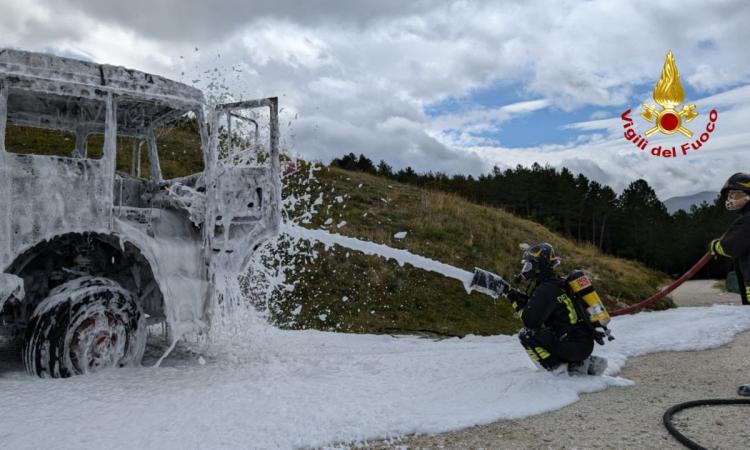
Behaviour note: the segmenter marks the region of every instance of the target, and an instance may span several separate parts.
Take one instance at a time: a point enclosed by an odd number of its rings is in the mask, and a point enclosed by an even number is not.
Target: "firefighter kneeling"
[[[508,298],[525,327],[519,332],[519,339],[534,363],[548,371],[561,372],[567,369],[568,373],[576,375],[601,375],[607,367],[607,359],[591,355],[595,341],[604,344],[604,337],[612,339],[606,326],[609,320],[609,316],[587,277],[580,271],[573,272],[565,279],[555,275],[555,269],[560,263],[560,259],[556,257],[552,246],[546,242],[529,247],[523,254],[521,271],[513,280],[528,282],[528,288],[525,293],[511,287],[500,276],[476,268],[471,288],[495,296],[500,295]]]

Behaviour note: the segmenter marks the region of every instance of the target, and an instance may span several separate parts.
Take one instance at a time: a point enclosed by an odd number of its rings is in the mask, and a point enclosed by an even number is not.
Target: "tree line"
[[[589,179],[581,174],[575,175],[566,168],[558,169],[536,163],[529,167],[519,165],[512,169],[502,170],[496,166],[490,173],[476,177],[458,174],[450,176],[440,172],[419,174],[410,167],[395,171],[382,159],[376,166],[367,156],[351,154],[332,160],[331,165],[348,170],[364,172],[389,178],[400,182],[457,194],[472,202],[502,208],[521,217],[535,221],[560,234],[579,242],[587,242],[614,256],[637,260],[651,267],[672,275],[685,273],[706,251],[710,240],[720,236],[735,217],[733,213],[726,210],[721,198],[717,197],[713,203],[693,206],[689,212],[680,210],[670,215],[651,186],[644,179],[634,180],[619,196],[610,187]],[[725,259],[717,259],[708,264],[698,276],[722,278],[731,268],[731,262]]]

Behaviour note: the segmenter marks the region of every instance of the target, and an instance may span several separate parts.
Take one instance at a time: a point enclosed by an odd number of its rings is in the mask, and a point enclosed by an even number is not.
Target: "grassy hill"
[[[323,192],[324,204],[308,226],[399,248],[471,271],[475,266],[491,270],[509,279],[519,268],[520,254],[519,243],[550,242],[562,258],[562,272],[581,267],[593,274],[595,286],[609,307],[614,308],[640,300],[651,294],[666,281],[665,275],[649,269],[638,263],[604,255],[591,245],[580,245],[558,236],[536,223],[518,218],[500,209],[472,204],[454,195],[425,190],[359,172],[350,172],[334,168],[324,168],[316,174],[318,183],[311,197]],[[478,293],[467,295],[460,283],[436,274],[374,256],[368,256],[335,246],[328,250],[317,244],[318,258],[305,261],[294,273],[288,274],[296,287],[272,308],[276,322],[286,327],[327,329],[354,332],[429,331],[450,335],[514,333],[521,326],[504,299],[495,300]],[[406,239],[394,239],[394,233],[407,231]],[[666,307],[672,302],[666,301],[658,307]]]
[[[307,172],[301,169],[285,189],[286,195],[307,193],[314,199],[323,193],[323,203],[308,226],[403,249],[471,271],[476,265],[509,278],[519,269],[519,243],[551,242],[562,259],[562,271],[583,268],[593,273],[595,286],[611,309],[632,303],[653,293],[667,279],[664,275],[636,263],[604,255],[591,245],[580,245],[560,237],[539,224],[516,217],[500,209],[473,204],[454,195],[425,190],[359,172],[349,172],[333,168],[317,171],[314,186],[299,183]],[[429,331],[450,335],[512,333],[521,326],[504,299],[493,300],[482,294],[467,295],[460,283],[437,274],[336,247],[326,250],[319,244],[310,250],[317,252],[318,258],[301,258],[296,269],[287,274],[288,282],[296,286],[292,292],[278,292],[270,305],[271,318],[282,327],[364,332]],[[159,137],[161,165],[166,178],[185,175],[202,170],[202,159],[196,130],[184,125],[163,130]],[[76,138],[68,133],[9,126],[6,143],[10,152],[71,155]],[[117,170],[129,171],[132,166],[132,139],[118,139]],[[89,156],[101,157],[102,137],[93,134],[89,139]],[[144,177],[150,174],[145,150],[141,164]],[[394,239],[394,233],[407,231],[406,239]]]

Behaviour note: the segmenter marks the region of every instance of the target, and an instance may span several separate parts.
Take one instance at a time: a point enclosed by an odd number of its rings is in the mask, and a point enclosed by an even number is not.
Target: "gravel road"
[[[376,448],[512,449],[587,449],[591,448],[642,449],[677,449],[684,448],[667,433],[662,424],[662,414],[672,405],[690,400],[709,398],[736,398],[736,386],[750,381],[750,331],[740,335],[730,344],[717,349],[703,351],[658,353],[630,359],[620,375],[636,382],[635,386],[610,388],[605,391],[582,395],[580,401],[556,411],[520,420],[504,421],[431,436],[413,436],[394,442],[375,444]],[[700,408],[684,411],[675,417],[675,423],[682,432],[708,448],[735,449],[750,448],[750,406],[721,406]],[[716,303],[740,303],[737,294],[727,294],[713,288],[714,281],[688,281],[672,294],[679,307],[710,305]]]

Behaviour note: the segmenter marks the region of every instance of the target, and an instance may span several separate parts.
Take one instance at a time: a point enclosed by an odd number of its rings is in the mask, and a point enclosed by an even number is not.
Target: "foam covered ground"
[[[26,375],[15,362],[0,364],[0,442],[3,448],[23,449],[32,448],[78,449],[83,448],[284,448],[317,446],[392,437],[415,432],[432,433],[545,412],[575,402],[579,394],[631,383],[615,376],[629,357],[659,351],[704,349],[728,343],[738,332],[750,329],[750,308],[720,305],[703,308],[686,308],[615,318],[611,328],[618,339],[595,351],[611,361],[607,377],[554,376],[534,369],[514,336],[474,337],[436,341],[422,338],[340,334],[311,331],[280,331],[269,328],[253,334],[252,342],[223,347],[222,351],[200,355],[183,352],[170,356],[161,367],[126,368],[62,380],[43,380]]]

